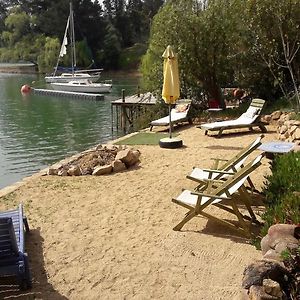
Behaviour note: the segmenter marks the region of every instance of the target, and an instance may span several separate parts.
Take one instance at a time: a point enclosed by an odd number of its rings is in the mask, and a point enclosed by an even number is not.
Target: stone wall
[[[300,121],[292,119],[294,113],[288,112],[276,111],[272,113],[273,114],[263,116],[262,120],[276,126],[278,135],[278,140],[290,142],[294,142],[296,145],[300,145]]]

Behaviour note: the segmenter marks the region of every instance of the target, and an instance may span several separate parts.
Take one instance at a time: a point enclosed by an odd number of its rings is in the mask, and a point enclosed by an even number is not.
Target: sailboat
[[[54,90],[65,91],[75,92],[86,93],[110,93],[112,90],[112,84],[110,83],[94,83],[87,79],[82,79],[80,80],[73,80],[69,82],[55,82],[51,83],[51,87],[52,86]]]
[[[63,40],[62,43],[59,55],[55,69],[53,74],[49,76],[45,76],[46,83],[64,82],[65,83],[72,81],[81,80],[88,80],[91,82],[95,82],[99,80],[102,69],[85,70],[77,71],[76,68],[76,55],[75,42],[74,19],[73,10],[72,6],[72,2],[70,2],[70,13],[68,18]],[[68,35],[70,39],[71,59],[72,66],[71,67],[71,72],[65,73],[58,75],[58,66],[60,59],[67,53]],[[89,74],[91,71],[94,73]]]

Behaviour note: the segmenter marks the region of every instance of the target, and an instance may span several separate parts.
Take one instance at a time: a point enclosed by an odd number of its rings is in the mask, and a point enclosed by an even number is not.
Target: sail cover
[[[67,36],[69,26],[70,18],[70,16],[67,21],[67,24],[63,40],[61,47],[61,48],[60,52],[59,57],[63,57],[65,54],[66,56],[67,50],[68,41]]]

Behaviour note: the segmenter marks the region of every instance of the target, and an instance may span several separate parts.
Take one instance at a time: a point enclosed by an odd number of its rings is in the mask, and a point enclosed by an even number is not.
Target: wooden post
[[[126,131],[126,115],[125,98],[125,89],[122,89],[122,101],[123,105],[122,103],[121,114],[121,129],[122,127],[124,134]]]

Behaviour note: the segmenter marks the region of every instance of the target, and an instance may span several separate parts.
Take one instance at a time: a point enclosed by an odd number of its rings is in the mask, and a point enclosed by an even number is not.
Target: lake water
[[[36,172],[64,158],[87,149],[95,145],[109,141],[122,135],[122,133],[112,130],[111,101],[120,98],[122,89],[126,89],[126,94],[133,94],[137,89],[139,78],[135,76],[118,76],[114,75],[104,78],[113,80],[113,92],[105,97],[103,101],[86,100],[63,97],[55,97],[32,95],[22,96],[20,89],[22,85],[26,83],[37,88],[46,88],[43,78],[35,75],[15,75],[0,73],[0,189]]]

